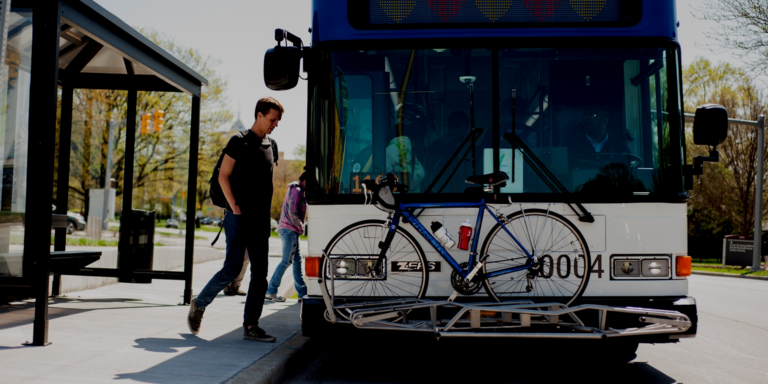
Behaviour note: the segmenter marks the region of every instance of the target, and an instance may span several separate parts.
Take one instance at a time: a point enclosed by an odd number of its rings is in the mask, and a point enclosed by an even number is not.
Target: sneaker
[[[239,289],[239,287],[235,287],[227,286],[223,291],[224,294],[228,296],[247,296],[246,292]]]
[[[285,302],[286,300],[286,298],[281,296],[277,296],[276,294],[266,294],[265,296],[265,300],[269,301],[278,302]]]
[[[267,334],[264,330],[258,327],[254,327],[248,328],[244,328],[244,333],[243,338],[249,340],[264,342],[275,342],[276,338],[272,336]]]
[[[205,308],[198,308],[196,304],[194,298],[190,304],[190,308],[188,316],[187,323],[189,329],[193,334],[197,335],[199,332]]]

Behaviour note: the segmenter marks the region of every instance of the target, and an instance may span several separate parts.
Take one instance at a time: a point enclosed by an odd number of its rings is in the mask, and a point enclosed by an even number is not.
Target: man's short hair
[[[284,109],[282,105],[275,99],[271,97],[266,97],[259,100],[258,101],[255,108],[254,118],[257,119],[258,117],[258,112],[265,116],[269,113],[269,111],[273,109],[279,111],[280,115],[284,114]]]

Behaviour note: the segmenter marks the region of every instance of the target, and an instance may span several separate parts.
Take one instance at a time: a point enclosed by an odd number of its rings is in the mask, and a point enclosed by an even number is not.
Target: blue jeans
[[[295,288],[300,298],[307,294],[307,289],[302,276],[302,261],[299,248],[299,236],[297,232],[292,230],[283,228],[284,229],[278,229],[278,233],[282,241],[283,247],[283,254],[281,263],[276,268],[270,281],[267,291],[268,294],[276,294],[286,269],[293,263],[293,271]]]
[[[256,326],[263,310],[264,297],[267,287],[269,240],[270,232],[267,220],[265,225],[251,216],[244,214],[238,216],[229,211],[224,218],[224,227],[226,238],[226,253],[223,268],[215,274],[196,298],[195,302],[198,308],[206,308],[223,289],[239,275],[243,266],[245,252],[248,251],[251,268],[251,278],[245,305],[243,327]]]

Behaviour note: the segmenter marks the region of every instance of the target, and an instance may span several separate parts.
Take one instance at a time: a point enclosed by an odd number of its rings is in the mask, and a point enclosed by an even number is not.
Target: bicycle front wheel
[[[343,318],[348,319],[349,314],[365,302],[402,299],[422,298],[426,294],[428,283],[428,265],[422,249],[413,236],[402,228],[398,227],[378,270],[374,270],[381,251],[379,246],[385,239],[389,229],[384,220],[367,220],[352,224],[338,233],[327,245],[322,270],[323,281],[337,311]]]
[[[505,301],[517,299],[530,299],[538,301],[553,301],[570,305],[582,295],[588,283],[591,260],[586,241],[579,231],[569,220],[553,212],[536,209],[518,211],[507,216],[507,224],[503,227],[498,224],[492,228],[484,242],[481,255],[489,255],[483,269],[485,277],[484,283],[487,293],[497,301]],[[504,273],[519,267],[528,267],[515,272]],[[526,250],[532,257],[528,257]]]

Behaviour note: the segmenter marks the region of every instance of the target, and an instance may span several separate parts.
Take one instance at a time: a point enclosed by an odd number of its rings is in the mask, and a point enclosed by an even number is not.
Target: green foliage
[[[112,240],[91,239],[87,238],[78,238],[66,237],[66,244],[72,246],[88,246],[111,247],[118,247],[118,241]],[[54,243],[54,236],[51,236],[50,244],[53,245]],[[21,243],[23,244],[23,239]]]
[[[729,124],[728,138],[718,149],[720,153],[720,163],[705,165],[701,193],[689,202],[689,235],[697,237],[711,238],[733,233],[748,235],[752,232],[754,221],[754,197],[758,158],[765,159],[767,152],[758,157],[757,148],[757,130],[753,127],[734,124]],[[757,116],[766,114],[766,102],[762,93],[743,69],[724,63],[713,65],[705,58],[699,58],[684,70],[684,90],[685,110],[689,112],[695,111],[696,106],[708,103],[720,104],[728,110],[729,117],[746,120],[756,120]],[[708,156],[710,149],[693,145],[690,126],[686,132],[687,152],[687,162],[692,164],[694,156]],[[695,186],[694,194],[701,187]]]
[[[182,92],[138,92],[133,191],[133,207],[153,209],[161,205],[160,216],[170,216],[173,209],[177,212],[186,210],[189,151],[192,97]],[[109,130],[110,124],[114,129],[113,156],[111,175],[116,181],[117,205],[116,209],[120,209],[120,201],[125,192],[123,188],[123,174],[125,166],[125,142],[127,106],[127,92],[106,90],[75,90],[69,188],[70,194],[70,210],[83,212],[87,217],[90,189],[101,188],[105,185]],[[220,130],[233,116],[227,106],[226,92],[227,80],[214,71],[219,62],[195,49],[177,44],[173,39],[153,31],[139,30],[152,41],[208,80],[208,85],[203,87],[201,99],[198,174],[191,178],[197,183],[197,207],[208,197],[208,180],[217,159],[226,142],[226,136]],[[147,135],[140,132],[141,115],[160,109],[165,112],[164,128],[158,133],[151,129]]]
[[[743,269],[735,268],[729,268],[707,267],[692,267],[693,272],[694,271],[711,272],[732,274],[739,275],[762,276],[768,276],[768,271],[762,270],[753,272],[748,268]]]

